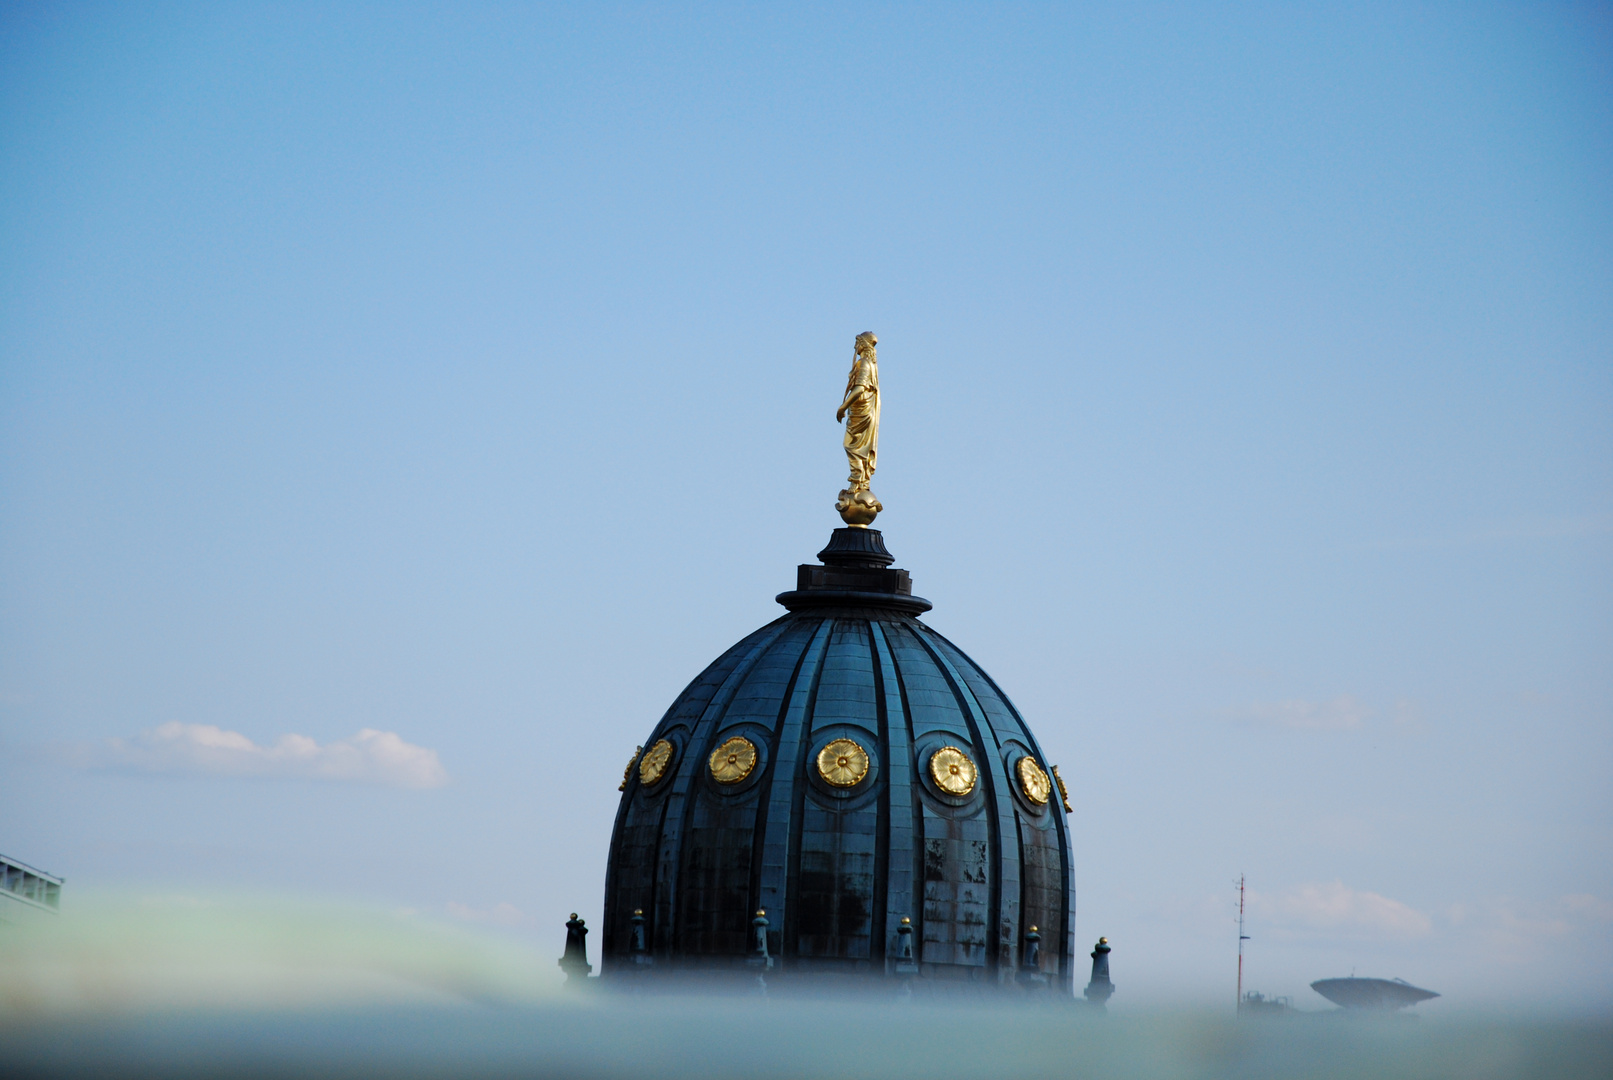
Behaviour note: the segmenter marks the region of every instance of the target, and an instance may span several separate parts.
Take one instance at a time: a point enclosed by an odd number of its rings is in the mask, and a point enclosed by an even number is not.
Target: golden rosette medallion
[[[947,745],[933,752],[929,761],[930,776],[939,789],[950,795],[959,796],[967,795],[974,789],[978,775],[976,765],[963,750],[955,746]]]
[[[1059,772],[1059,768],[1055,765],[1052,769],[1052,774],[1060,793],[1064,811],[1067,813],[1073,812],[1073,808],[1069,800],[1068,790],[1065,782]]]
[[[716,781],[723,784],[735,784],[745,779],[754,769],[758,756],[755,745],[749,740],[739,735],[728,739],[712,752],[709,761],[710,772]]]
[[[666,774],[674,753],[674,748],[668,740],[660,739],[639,759],[639,773],[641,784],[648,786],[655,784]]]
[[[820,777],[831,786],[839,788],[850,788],[859,783],[867,774],[869,767],[869,758],[866,751],[854,739],[840,738],[829,742],[817,755],[817,767]]]
[[[639,745],[635,750],[624,770],[623,778],[618,790],[625,791],[628,782],[643,750],[643,746]]]
[[[1052,790],[1052,783],[1047,773],[1041,769],[1034,759],[1028,756],[1019,758],[1016,769],[1021,790],[1024,795],[1033,805],[1040,806],[1047,804]]]

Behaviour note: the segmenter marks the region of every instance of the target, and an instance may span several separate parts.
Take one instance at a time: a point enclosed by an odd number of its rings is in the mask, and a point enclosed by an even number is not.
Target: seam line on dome
[[[795,778],[800,756],[799,737],[792,742],[789,737],[794,725],[808,723],[807,707],[810,685],[803,687],[800,680],[805,676],[809,683],[815,674],[806,668],[822,653],[816,646],[826,633],[823,619],[810,630],[789,692],[784,699],[778,735],[775,741],[775,775],[788,775],[792,780],[783,791],[770,787],[767,804],[760,885],[758,891],[758,907],[766,909],[779,935],[779,963],[785,963],[784,922],[793,906],[789,873],[792,836],[797,816],[794,809]],[[800,624],[811,621],[792,616],[792,621]]]
[[[815,716],[817,698],[836,621],[834,617],[823,618],[814,641],[813,673],[799,722],[789,825],[786,868],[784,923],[781,938],[785,955],[798,958],[799,928],[800,869],[805,811],[806,781],[804,774]]]
[[[800,651],[795,657],[773,722],[769,760],[760,786],[752,843],[752,862],[748,891],[747,910],[764,909],[775,913],[773,921],[779,923],[779,903],[765,893],[766,847],[772,821],[773,789],[778,775],[784,729],[801,673],[815,635],[809,632],[804,634]],[[776,951],[782,954],[782,923],[769,933],[770,940],[776,933],[780,947]]]
[[[950,660],[928,638],[928,634],[918,634],[919,642],[940,668],[958,702],[977,748],[989,750],[989,762],[981,762],[980,775],[985,785],[988,828],[996,836],[998,850],[994,873],[990,877],[988,909],[992,918],[987,939],[988,959],[996,977],[1002,979],[1005,967],[1003,955],[1004,877],[1008,869],[1008,838],[1004,822],[1004,813],[1013,815],[1012,805],[1003,806],[1006,793],[999,791],[994,773],[1001,764],[1001,747],[984,711]],[[1012,936],[1008,944],[1007,970],[1012,974],[1018,953],[1017,942],[1019,931],[1018,879],[1021,854],[1016,840],[1012,850],[1016,881]],[[991,737],[988,745],[983,732]]]
[[[683,760],[673,780],[674,787],[667,801],[680,800],[677,834],[669,839],[675,855],[670,859],[672,878],[667,884],[669,895],[677,897],[686,872],[689,854],[688,841],[696,801],[693,788],[701,776],[701,765],[711,753],[713,739],[733,699],[758,660],[787,628],[787,622],[781,620],[774,624],[774,632],[757,641],[723,681],[696,723],[692,727]],[[669,916],[668,936],[677,952],[690,956],[685,940],[686,918],[679,905],[674,900]],[[663,844],[667,844],[666,828],[662,827]]]
[[[911,761],[913,739],[911,719],[906,708],[900,677],[881,624],[871,619],[868,623],[879,696],[879,705],[884,743],[882,752],[888,773],[884,794],[887,816],[883,927],[880,940],[882,953],[889,957],[891,921],[907,916],[919,938],[915,943],[915,958],[922,958],[923,909],[915,892],[921,885],[916,864],[917,802],[912,788]],[[906,889],[894,888],[898,873],[906,880]],[[904,838],[899,844],[898,833]]]
[[[1073,844],[1066,815],[1054,814],[1053,826],[1059,838],[1060,860],[1060,916],[1063,923],[1063,932],[1059,946],[1059,977],[1069,982],[1072,994],[1075,975],[1075,923],[1073,870]],[[1017,707],[986,670],[954,643],[937,634],[948,650],[966,662],[986,683],[1011,715],[1035,755],[1042,763],[1048,760]]]

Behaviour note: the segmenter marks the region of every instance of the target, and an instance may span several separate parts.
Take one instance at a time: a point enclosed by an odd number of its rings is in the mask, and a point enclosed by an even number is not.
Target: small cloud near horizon
[[[1399,901],[1369,891],[1353,889],[1336,880],[1332,882],[1302,884],[1273,897],[1256,896],[1251,903],[1262,910],[1276,927],[1290,931],[1340,933],[1372,937],[1413,938],[1426,936],[1433,928],[1433,921],[1428,915]]]
[[[501,902],[488,909],[480,909],[455,901],[449,901],[445,906],[447,911],[452,917],[466,922],[504,926],[513,926],[520,925],[533,921],[528,915],[509,902]]]
[[[70,764],[89,769],[123,769],[172,774],[314,779],[422,789],[441,787],[449,780],[436,750],[410,744],[395,733],[366,727],[348,738],[322,745],[309,737],[293,733],[280,736],[272,745],[260,746],[243,734],[213,725],[169,722],[130,738],[110,738],[99,744],[77,747],[68,755]]]
[[[1551,899],[1531,899],[1503,896],[1472,904],[1455,904],[1444,913],[1451,925],[1468,927],[1494,956],[1513,964],[1530,962],[1542,940],[1583,940],[1589,935],[1607,942],[1613,927],[1613,902],[1589,893],[1574,893]]]
[[[1328,701],[1315,702],[1298,699],[1255,703],[1239,708],[1223,710],[1221,715],[1231,721],[1244,724],[1283,727],[1295,730],[1320,731],[1335,731],[1359,728],[1365,720],[1373,715],[1373,710],[1366,706],[1351,694],[1342,694]]]

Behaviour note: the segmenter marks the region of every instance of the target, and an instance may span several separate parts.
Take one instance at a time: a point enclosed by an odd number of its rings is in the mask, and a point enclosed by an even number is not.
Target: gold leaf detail
[[[1016,769],[1023,794],[1033,805],[1041,806],[1047,803],[1051,794],[1052,784],[1047,773],[1042,770],[1033,758],[1025,756],[1019,759]]]
[[[641,783],[647,786],[655,784],[666,774],[674,753],[674,748],[668,740],[660,739],[640,758],[639,769]]]
[[[754,769],[758,757],[755,745],[749,740],[741,736],[734,736],[723,742],[710,756],[709,765],[713,778],[721,784],[735,784],[745,779]]]
[[[974,763],[962,749],[949,745],[936,750],[930,757],[929,768],[932,779],[943,792],[956,796],[968,795],[974,789],[977,778],[977,769]]]
[[[643,751],[643,746],[639,745],[635,750],[624,770],[623,778],[618,790],[624,792],[628,781],[631,777],[634,767]]]
[[[828,743],[817,756],[817,768],[822,779],[832,786],[839,788],[850,788],[859,783],[867,774],[869,767],[869,759],[865,750],[854,740],[847,738],[839,738]]]
[[[1073,812],[1073,808],[1070,803],[1068,790],[1066,785],[1060,774],[1058,766],[1052,766],[1052,774],[1060,793],[1064,811],[1067,813]]]

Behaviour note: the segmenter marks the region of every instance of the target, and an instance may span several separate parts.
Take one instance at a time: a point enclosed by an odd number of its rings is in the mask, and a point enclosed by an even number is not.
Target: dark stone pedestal
[[[815,607],[875,606],[891,608],[913,616],[930,610],[932,606],[927,600],[912,595],[910,574],[906,570],[889,568],[895,558],[886,550],[881,531],[869,528],[848,527],[834,530],[829,545],[818,553],[822,565],[800,564],[796,590],[778,595],[777,601],[792,611]]]

